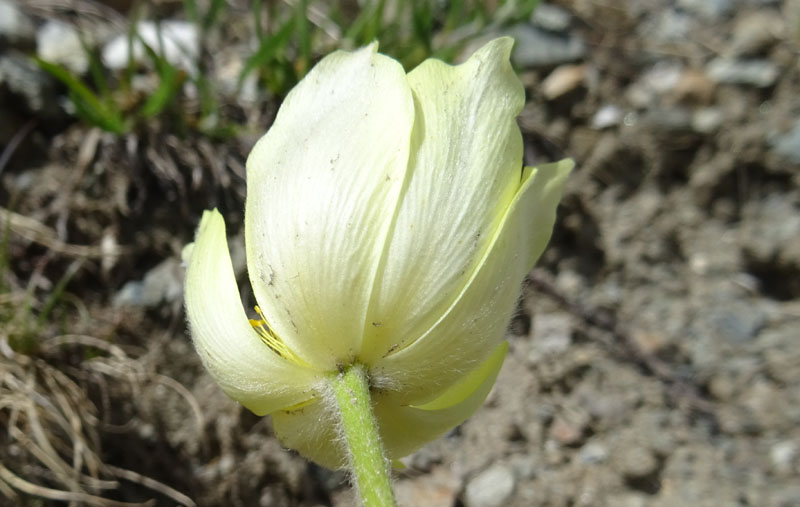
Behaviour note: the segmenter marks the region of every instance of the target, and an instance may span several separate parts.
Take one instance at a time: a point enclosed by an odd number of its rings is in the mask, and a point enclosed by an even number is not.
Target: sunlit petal
[[[248,269],[255,294],[270,326],[305,360],[320,370],[331,370],[354,359],[360,346],[370,294],[406,172],[411,129],[414,113],[411,92],[399,62],[377,53],[377,44],[352,52],[336,52],[322,60],[287,97],[271,129],[255,146],[247,162],[248,192],[245,221]]]
[[[187,262],[186,287],[186,310],[194,345],[205,366],[226,394],[257,414],[262,415],[299,403],[312,397],[314,384],[318,381],[318,375],[313,371],[281,357],[262,341],[249,322],[242,305],[233,270],[227,244],[224,221],[218,211],[205,211],[199,227],[194,246],[186,251]]]
[[[570,159],[525,170],[522,187],[509,208],[484,258],[472,278],[450,308],[443,312],[439,321],[422,337],[407,347],[394,351],[373,363],[371,370],[373,377],[378,384],[385,380],[387,388],[393,391],[396,403],[422,403],[434,397],[484,359],[502,338],[519,294],[520,284],[543,250],[552,232],[557,204],[561,196],[566,179],[574,164]]]
[[[399,458],[409,454],[442,435],[471,416],[482,404],[494,384],[508,350],[508,342],[502,342],[494,350],[486,361],[437,398],[425,405],[412,407],[399,405],[390,400],[385,403],[378,396],[375,409],[387,454],[392,458]]]
[[[368,363],[420,336],[453,304],[481,261],[508,206],[519,188],[522,169],[522,139],[515,119],[524,105],[524,91],[509,62],[512,39],[502,38],[488,43],[462,65],[451,66],[437,60],[427,60],[407,76],[414,94],[416,110],[407,188],[404,192],[370,306],[361,358]]]

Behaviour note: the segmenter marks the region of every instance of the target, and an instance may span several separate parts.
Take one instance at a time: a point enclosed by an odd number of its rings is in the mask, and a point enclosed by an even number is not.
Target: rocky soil
[[[409,458],[396,483],[400,503],[407,506],[546,507],[800,506],[800,2],[793,0],[647,0],[625,3],[567,0],[541,4],[529,22],[502,29],[518,40],[513,57],[529,93],[521,119],[528,164],[570,156],[577,162],[550,246],[525,284],[517,316],[509,327],[510,354],[485,407],[463,425]],[[117,262],[98,252],[69,284],[86,316],[73,332],[114,339],[127,361],[113,364],[114,375],[97,366],[114,395],[98,405],[114,428],[99,433],[104,462],[153,477],[201,505],[352,505],[353,499],[342,475],[321,469],[284,450],[270,435],[270,420],[257,418],[226,398],[200,367],[183,326],[179,253],[203,207],[226,206],[234,223],[241,212],[241,162],[252,139],[238,139],[210,157],[200,151],[198,180],[222,182],[213,192],[178,183],[164,163],[155,176],[132,167],[134,178],[123,178],[109,168],[127,161],[131,146],[64,120],[57,86],[20,56],[48,36],[40,10],[22,8],[16,34],[5,28],[7,0],[0,1],[0,38],[7,46],[0,56],[0,145],[8,146],[22,128],[35,133],[9,161],[0,159],[1,199],[16,199],[13,209],[59,233],[50,250],[80,243],[139,250]],[[12,265],[19,278],[63,272],[71,264],[48,257],[35,236],[20,234],[12,240]],[[131,481],[107,497],[174,506],[177,497]],[[71,200],[73,212],[59,217],[52,203],[60,198]],[[92,370],[77,348],[65,358]],[[184,154],[182,145],[167,138],[162,149]],[[70,182],[71,197],[58,197],[64,181]],[[243,268],[241,236],[233,256]],[[62,62],[80,70],[85,63],[74,57]],[[249,119],[266,121],[264,111]]]

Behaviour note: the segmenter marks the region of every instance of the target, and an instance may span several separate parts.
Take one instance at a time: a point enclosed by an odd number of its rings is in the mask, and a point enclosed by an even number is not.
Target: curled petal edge
[[[220,213],[215,209],[204,212],[193,247],[184,249],[184,261],[187,265],[185,288],[186,311],[193,342],[204,365],[226,394],[258,415],[263,415],[307,401],[315,396],[314,386],[317,381],[317,373],[282,357],[271,349],[259,336],[250,323],[244,311],[234,273],[227,243],[224,220]]]
[[[474,365],[480,364],[501,339],[519,292],[519,284],[543,251],[552,233],[557,208],[567,177],[574,165],[573,160],[565,160],[536,167],[526,167],[523,172],[520,189],[506,212],[491,245],[469,281],[451,306],[430,329],[409,345],[386,355],[373,363],[371,372],[377,385],[386,388],[400,405],[422,404],[433,399],[468,373]]]

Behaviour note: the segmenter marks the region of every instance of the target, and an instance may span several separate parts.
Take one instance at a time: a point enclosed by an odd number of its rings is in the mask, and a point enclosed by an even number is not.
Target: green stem
[[[372,411],[368,381],[366,371],[362,365],[355,364],[330,379],[330,385],[335,397],[340,418],[340,433],[347,446],[349,466],[357,489],[365,507],[391,507],[396,506],[390,480],[390,463],[385,457],[376,421]]]

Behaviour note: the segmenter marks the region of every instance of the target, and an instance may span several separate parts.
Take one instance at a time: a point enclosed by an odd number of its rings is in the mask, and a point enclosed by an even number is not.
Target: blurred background
[[[348,506],[354,502],[343,474],[322,469],[283,449],[271,435],[270,418],[258,418],[225,397],[201,367],[185,329],[180,251],[191,240],[202,210],[217,206],[227,219],[234,264],[247,293],[242,231],[246,154],[271,123],[283,97],[325,53],[379,40],[381,51],[398,59],[409,70],[429,56],[456,63],[489,38],[507,34],[517,39],[512,61],[526,87],[527,104],[520,117],[528,165],[569,156],[577,160],[549,249],[525,282],[517,313],[508,330],[511,352],[487,404],[465,424],[408,458],[395,483],[402,506],[800,507],[800,0],[565,0],[548,2],[531,0],[254,0],[0,0],[0,505]]]

